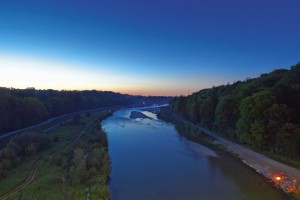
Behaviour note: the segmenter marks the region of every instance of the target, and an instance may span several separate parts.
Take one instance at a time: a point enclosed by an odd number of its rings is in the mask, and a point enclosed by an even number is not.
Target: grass
[[[40,166],[37,176],[36,180],[31,184],[26,187],[20,192],[13,195],[10,199],[19,199],[20,196],[22,196],[22,199],[64,199],[63,193],[60,189],[60,188],[63,184],[62,180],[59,177],[61,170],[59,167],[53,165],[49,165],[49,164],[50,163],[46,162]]]
[[[64,183],[63,178],[65,171],[64,169],[49,162],[44,162],[40,167],[38,172],[37,177],[34,182],[33,182],[25,188],[23,189],[21,193],[17,193],[10,197],[11,200],[19,199],[22,194],[22,200],[31,199],[41,199],[45,200],[49,199],[53,199],[57,200],[62,199],[86,199],[86,194],[85,190],[86,186],[82,185],[74,186],[71,187]]]
[[[40,127],[33,129],[36,130],[42,130],[42,131],[54,126],[58,124],[64,123],[66,121],[71,120],[73,116],[64,116],[66,117],[59,118],[54,120],[50,122],[40,126]]]
[[[272,154],[267,152],[261,152],[268,157],[272,158],[273,159],[288,165],[298,169],[300,169],[300,161],[297,159],[298,160],[294,159],[294,160],[290,158],[280,155],[276,154]]]
[[[0,195],[5,194],[21,184],[26,179],[33,164],[37,160],[42,157],[45,157],[44,161],[39,167],[34,181],[32,182],[21,191],[12,195],[9,199],[41,199],[45,200],[50,199],[86,199],[88,186],[81,184],[75,186],[68,184],[65,178],[68,172],[68,168],[64,165],[57,165],[54,160],[66,153],[71,156],[76,145],[74,145],[76,141],[74,139],[81,134],[92,133],[95,128],[95,123],[100,117],[107,116],[103,113],[96,113],[89,116],[81,117],[79,126],[70,122],[59,126],[48,133],[41,133],[44,134],[48,134],[52,139],[57,138],[56,142],[53,141],[50,149],[40,152],[36,155],[25,159],[17,166],[9,172],[7,178],[0,180]],[[98,187],[106,189],[106,184],[101,182]],[[77,142],[81,142],[80,138]]]
[[[72,141],[73,137],[81,132],[82,128],[82,126],[76,125],[65,125],[56,129],[50,133],[49,134],[54,137],[54,136],[58,136],[59,138],[58,142],[53,142],[51,149],[41,152],[34,156],[26,159],[20,164],[8,173],[8,177],[0,181],[0,195],[4,194],[8,192],[14,188],[22,183],[27,177],[33,163],[40,157],[48,156],[54,152],[61,149],[71,141]],[[52,168],[47,168],[46,172],[47,171],[51,172]],[[39,169],[43,169],[44,165],[42,165]]]
[[[74,116],[74,115],[69,114],[71,115],[68,115],[51,121],[42,125],[38,127],[30,129],[33,131],[40,131],[42,132],[48,129],[49,128],[53,127],[57,125],[62,125],[68,121],[72,121],[72,120]],[[0,139],[0,150],[8,141],[9,143],[9,140],[14,136],[10,136],[5,138],[4,137],[1,141]]]
[[[31,167],[36,159],[38,158],[36,157],[34,157],[30,159],[23,162],[24,163],[20,165],[9,172],[7,177],[10,177],[8,178],[2,179],[0,182],[0,195],[2,195],[8,192],[12,189],[21,184],[23,180],[25,180],[27,177]]]

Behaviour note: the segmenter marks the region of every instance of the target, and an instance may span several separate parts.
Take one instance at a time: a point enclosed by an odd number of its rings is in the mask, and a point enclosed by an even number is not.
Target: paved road
[[[272,159],[260,153],[254,151],[243,146],[230,141],[214,133],[203,128],[193,124],[182,118],[176,115],[173,115],[178,119],[185,123],[187,123],[199,129],[205,134],[210,136],[217,140],[212,143],[216,144],[220,144],[227,148],[227,149],[235,154],[238,154],[238,157],[247,165],[254,169],[259,173],[263,175],[272,181],[276,182],[275,178],[278,175],[282,176],[282,181],[277,183],[284,191],[288,191],[288,186],[295,192],[300,192],[298,186],[300,189],[300,170],[282,163]]]
[[[0,196],[0,200],[5,200],[10,197],[14,194],[22,190],[30,184],[35,178],[37,172],[39,168],[43,161],[44,161],[45,157],[43,157],[38,159],[37,159],[32,166],[29,172],[27,179],[22,183],[18,186],[13,189],[9,192],[2,196]],[[80,132],[73,140],[62,148],[62,149],[66,149],[67,148],[79,140],[81,136],[85,133],[85,129]],[[112,107],[104,107],[106,108],[102,108],[90,110],[88,111],[92,112],[98,112],[112,109]],[[53,154],[59,151],[61,151],[61,149],[58,150],[47,155],[49,155]],[[50,128],[51,130],[54,128],[55,128],[60,125],[59,124]],[[81,111],[77,113],[84,113],[87,111]],[[45,131],[49,131],[49,127],[48,129],[44,130]],[[85,126],[88,127],[89,125]],[[66,122],[70,120],[65,121]],[[34,126],[37,127],[37,125]],[[45,123],[44,121],[43,124]]]
[[[125,106],[116,106],[112,107],[102,107],[94,109],[80,111],[66,114],[55,117],[47,120],[38,124],[25,128],[13,131],[6,133],[0,135],[0,140],[13,135],[30,130],[36,128],[37,128],[53,121],[59,119],[66,117],[75,115],[76,114],[83,114],[89,112],[95,112],[102,111],[106,109],[118,109],[123,107]]]

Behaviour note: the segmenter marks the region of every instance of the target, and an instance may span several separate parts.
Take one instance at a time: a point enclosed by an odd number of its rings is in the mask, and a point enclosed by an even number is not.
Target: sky
[[[34,87],[38,89],[52,89],[83,90],[87,89],[106,90],[130,94],[153,95],[185,95],[206,88],[258,76],[278,68],[289,68],[300,61],[300,0],[294,0],[152,0],[17,0],[0,0],[0,87],[10,87],[19,88]]]

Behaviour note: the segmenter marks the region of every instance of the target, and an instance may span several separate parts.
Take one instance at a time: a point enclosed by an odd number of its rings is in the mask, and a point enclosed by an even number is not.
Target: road
[[[300,189],[300,171],[297,169],[272,159],[260,153],[254,151],[241,145],[237,144],[226,139],[210,131],[198,126],[193,124],[182,118],[176,115],[173,116],[185,123],[187,123],[199,129],[205,134],[210,136],[216,140],[212,143],[217,145],[219,144],[223,145],[226,149],[234,154],[238,155],[239,158],[247,165],[255,170],[260,174],[271,180],[286,192],[293,192],[297,193]],[[279,175],[281,180],[275,180]]]
[[[87,112],[93,113],[94,112],[99,112],[103,111],[108,110],[120,109],[125,107],[129,107],[129,106],[115,106],[113,107],[103,107],[95,109],[81,111],[67,114],[52,118],[45,121],[36,125],[32,126],[22,129],[14,131],[1,135],[0,138],[1,139],[11,136],[15,134],[30,130],[30,129],[37,128],[41,126],[51,122],[57,119],[59,119],[67,116],[71,116],[75,114],[84,114]],[[36,160],[31,168],[29,172],[29,174],[25,181],[18,186],[11,190],[11,191],[0,197],[0,200],[5,200],[14,194],[22,190],[32,182],[35,178],[37,172],[40,166],[43,162],[45,157]],[[63,149],[65,149],[80,139],[80,137],[84,134],[85,130],[86,129],[82,130],[80,134],[79,134],[69,143],[65,145]],[[61,123],[61,122],[46,129],[42,132],[48,132],[53,129],[64,123],[65,123],[71,120],[72,119],[70,119]],[[58,151],[52,152],[48,155],[50,155],[61,150],[56,150]],[[134,105],[130,106],[131,107],[134,107]]]
[[[33,164],[29,172],[28,176],[25,181],[24,181],[18,186],[11,190],[11,191],[0,197],[0,200],[5,200],[14,194],[22,190],[32,182],[35,178],[37,172],[40,166],[44,160],[46,156],[43,157],[38,159],[33,163]],[[67,148],[79,140],[81,136],[85,133],[85,129],[84,129],[70,142],[65,145],[62,149],[66,149]],[[105,107],[107,108],[102,108],[97,110],[97,111],[94,108],[93,112],[95,112],[100,111],[99,112],[107,110],[112,109],[111,107]],[[51,155],[60,151],[62,150],[60,149],[57,150],[48,154],[47,156]],[[50,128],[51,130],[60,125],[56,125]],[[81,113],[85,113],[87,111],[81,111]],[[44,131],[49,131],[48,129]],[[88,127],[89,125],[85,126]],[[67,121],[69,121],[68,119]]]
[[[38,124],[25,128],[13,131],[6,133],[0,135],[0,140],[11,136],[16,134],[30,130],[36,128],[40,127],[54,121],[55,120],[70,116],[72,116],[76,114],[83,114],[89,112],[94,112],[103,111],[109,109],[118,109],[123,107],[125,106],[115,106],[113,107],[102,107],[94,109],[80,111],[66,114],[55,117],[52,118]]]

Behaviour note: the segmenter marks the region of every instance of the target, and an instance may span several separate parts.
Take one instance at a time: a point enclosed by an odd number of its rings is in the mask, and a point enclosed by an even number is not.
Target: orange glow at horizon
[[[17,55],[9,54],[0,54],[0,87],[15,88],[24,89],[28,87],[33,87],[37,89],[71,90],[91,90],[110,91],[133,95],[154,96],[175,96],[186,95],[188,91],[196,92],[205,87],[201,84],[197,84],[194,80],[187,80],[183,77],[176,77],[171,75],[167,77],[165,77],[155,72],[155,74],[132,74],[128,72],[112,70],[109,66],[89,66],[81,64],[69,62],[60,62],[50,61],[46,59],[39,59]]]

